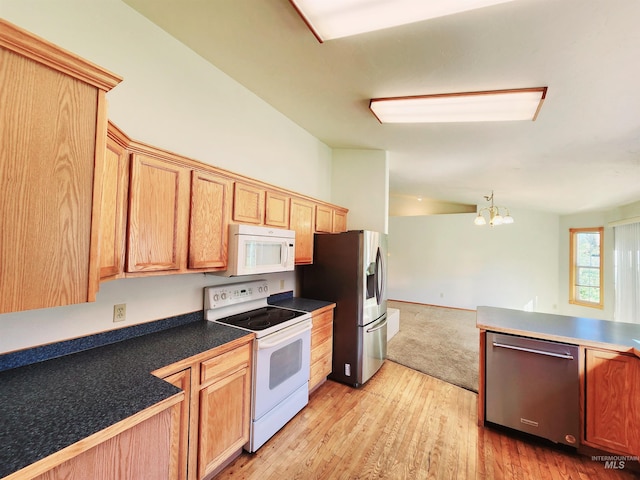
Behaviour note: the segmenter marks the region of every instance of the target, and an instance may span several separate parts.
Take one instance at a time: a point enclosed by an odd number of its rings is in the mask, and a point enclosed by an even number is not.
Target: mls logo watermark
[[[638,461],[638,456],[592,456],[592,461],[597,461],[604,462],[604,469],[610,469],[621,470],[625,468],[626,462],[634,461]]]

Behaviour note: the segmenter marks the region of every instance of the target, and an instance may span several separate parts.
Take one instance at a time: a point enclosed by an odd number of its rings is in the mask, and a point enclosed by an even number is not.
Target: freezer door
[[[387,349],[387,315],[385,314],[377,321],[370,325],[359,327],[363,338],[362,373],[358,383],[363,384],[373,376],[381,367],[386,357]]]

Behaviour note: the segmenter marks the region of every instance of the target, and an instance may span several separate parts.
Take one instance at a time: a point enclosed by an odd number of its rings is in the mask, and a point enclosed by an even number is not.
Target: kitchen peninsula
[[[637,429],[640,418],[640,325],[636,324],[548,314],[489,307],[477,307],[477,326],[480,330],[480,382],[478,400],[478,423],[482,426],[487,424],[487,393],[493,386],[487,368],[491,350],[506,346],[488,340],[490,333],[518,339],[522,342],[528,339],[547,342],[551,345],[564,344],[577,347],[577,385],[580,390],[576,394],[579,403],[571,406],[579,416],[579,438],[570,439],[579,452],[591,454],[597,451],[620,455],[636,457],[640,454],[640,436]],[[511,349],[528,356],[523,365],[535,362],[535,354],[546,353],[507,345]],[[518,392],[505,392],[505,397],[518,398]],[[549,378],[559,374],[557,370],[544,372]],[[553,396],[551,391],[546,400],[553,401]],[[521,417],[522,424],[533,423]],[[529,377],[522,380],[532,382],[537,380]],[[564,358],[561,354],[553,353],[556,358]],[[522,431],[532,432],[523,426]]]

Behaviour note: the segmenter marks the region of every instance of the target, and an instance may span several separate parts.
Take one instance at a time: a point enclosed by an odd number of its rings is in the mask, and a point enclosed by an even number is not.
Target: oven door
[[[303,385],[308,384],[310,371],[310,348],[312,323],[310,317],[294,325],[272,334],[256,339],[255,345],[253,415],[254,421],[259,419],[288,397]]]

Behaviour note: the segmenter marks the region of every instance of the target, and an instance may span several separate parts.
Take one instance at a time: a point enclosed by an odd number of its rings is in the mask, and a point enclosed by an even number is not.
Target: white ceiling
[[[483,196],[495,190],[496,203],[513,208],[526,208],[565,214],[610,208],[640,201],[640,0],[522,0],[319,44],[287,0],[124,0],[134,8],[332,148],[387,149],[390,163],[390,192],[452,202],[484,204]],[[548,86],[547,97],[536,121],[450,124],[381,125],[368,109],[369,98],[532,87]]]

